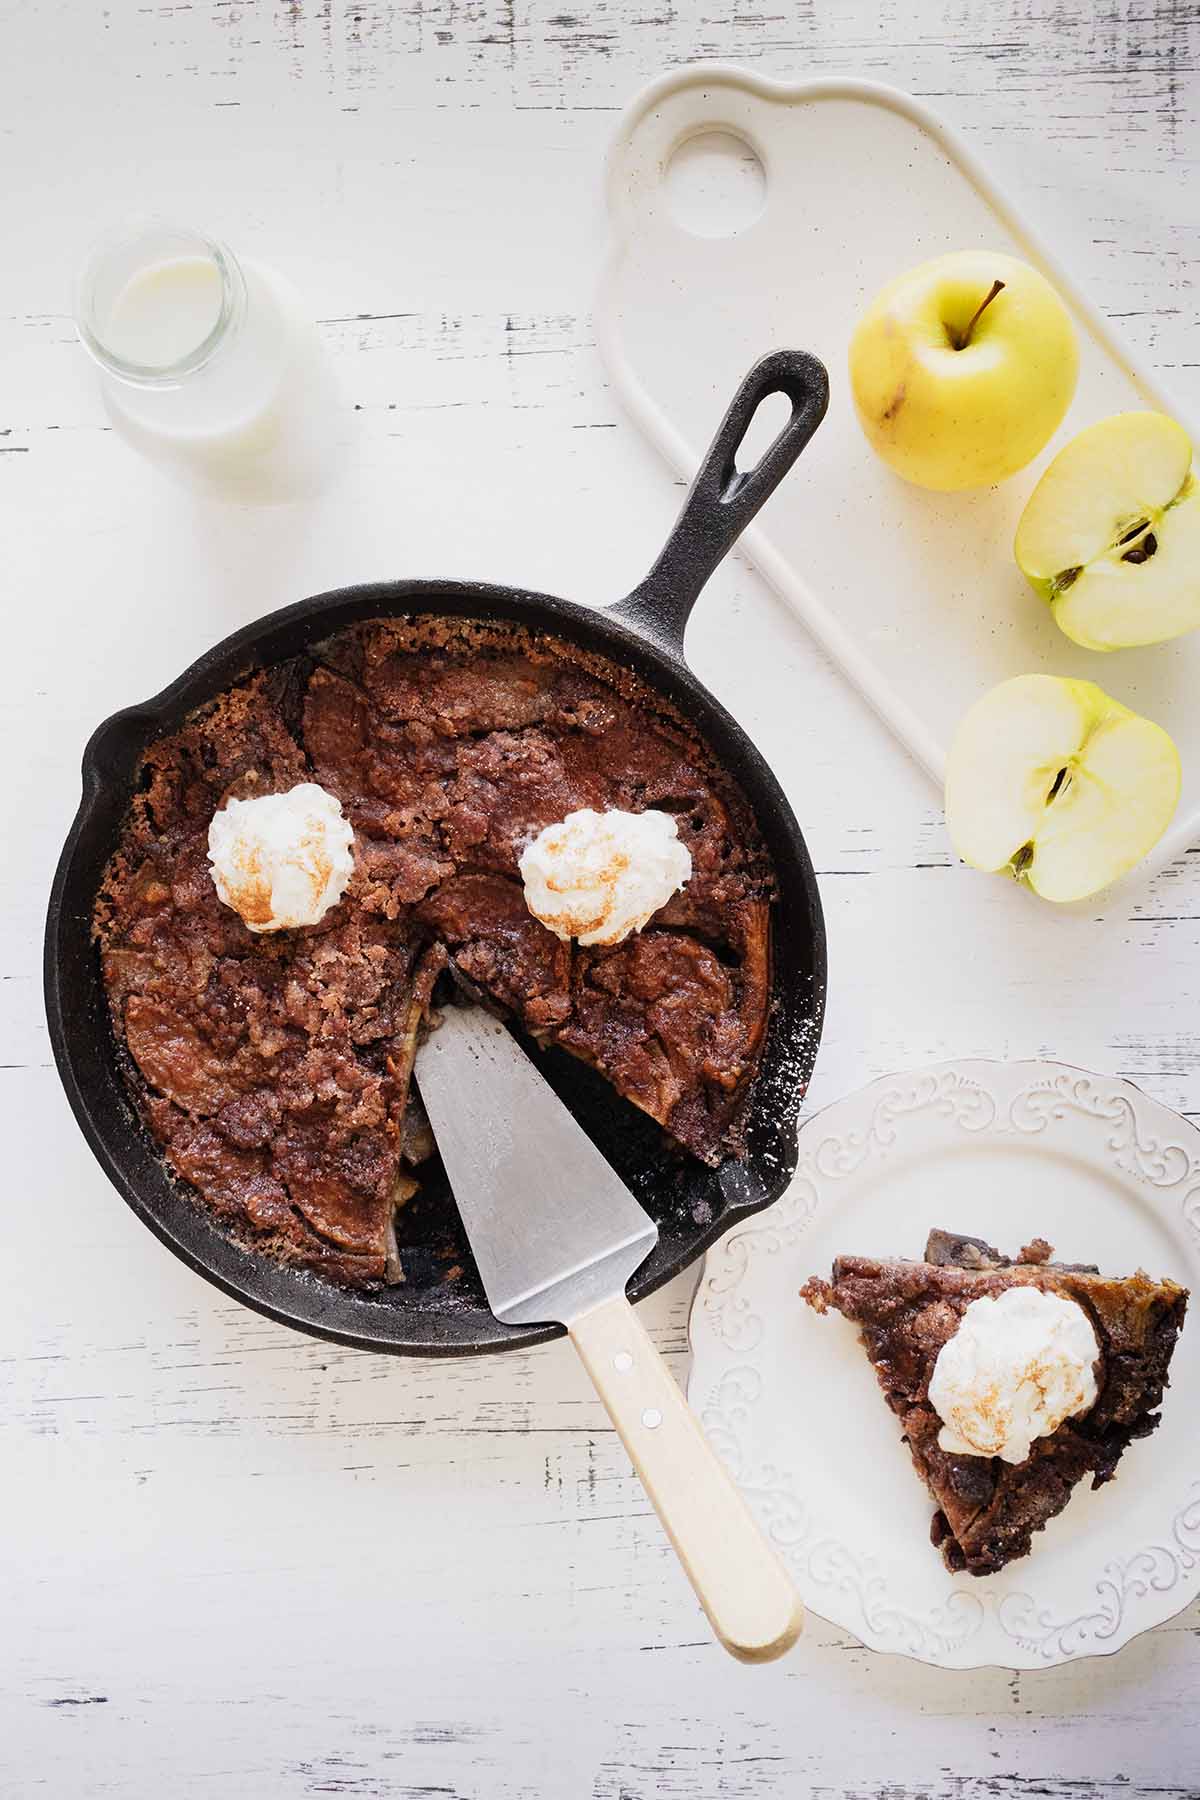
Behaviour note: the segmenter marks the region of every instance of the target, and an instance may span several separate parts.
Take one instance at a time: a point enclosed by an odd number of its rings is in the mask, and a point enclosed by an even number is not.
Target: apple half
[[[1017,562],[1035,589],[1047,599],[1057,623],[1067,636],[1085,648],[1104,651],[1159,642],[1200,627],[1200,487],[1191,472],[1192,446],[1186,430],[1164,414],[1148,411],[1117,414],[1083,430],[1054,458],[1032,493],[1019,522],[1014,547]]]
[[[1090,681],[1033,674],[1007,679],[982,697],[962,719],[949,753],[945,792],[947,827],[957,855],[974,868],[1008,874],[1055,903],[1082,899],[1106,887],[1145,856],[1162,835],[1176,809],[1181,783],[1180,759],[1174,742],[1160,726],[1126,708]]]

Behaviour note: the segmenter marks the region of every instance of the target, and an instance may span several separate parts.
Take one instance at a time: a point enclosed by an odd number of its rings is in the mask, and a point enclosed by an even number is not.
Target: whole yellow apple
[[[1075,390],[1079,354],[1071,318],[1053,287],[1037,270],[1007,254],[970,250],[933,259],[894,279],[881,290],[854,331],[849,350],[849,372],[857,414],[871,446],[899,475],[924,488],[948,491],[993,484],[1020,470],[1043,448],[1063,419]]]

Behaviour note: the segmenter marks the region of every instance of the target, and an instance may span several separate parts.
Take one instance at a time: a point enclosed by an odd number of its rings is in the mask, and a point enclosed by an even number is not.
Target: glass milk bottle
[[[227,247],[199,232],[160,222],[144,222],[113,233],[93,250],[80,282],[76,316],[80,339],[100,368],[102,393],[114,426],[128,442],[164,469],[210,495],[241,501],[282,502],[314,493],[329,472],[338,412],[335,389],[312,322],[289,284],[259,262],[240,262]]]

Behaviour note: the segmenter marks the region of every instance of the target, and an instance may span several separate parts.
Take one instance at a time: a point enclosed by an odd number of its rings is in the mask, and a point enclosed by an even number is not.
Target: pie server
[[[416,1053],[416,1077],[491,1309],[500,1321],[515,1326],[556,1321],[566,1327],[717,1635],[727,1650],[743,1661],[770,1661],[794,1644],[803,1620],[800,1599],[626,1298],[625,1285],[657,1243],[657,1227],[502,1024],[481,1008],[452,1006]]]

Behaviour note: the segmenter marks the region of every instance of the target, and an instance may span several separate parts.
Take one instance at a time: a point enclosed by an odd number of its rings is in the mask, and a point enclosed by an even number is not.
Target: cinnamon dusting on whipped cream
[[[1090,1318],[1078,1303],[1034,1286],[1016,1286],[994,1297],[984,1296],[969,1302],[956,1333],[940,1349],[929,1385],[929,1401],[944,1422],[937,1441],[942,1449],[953,1454],[999,1458],[1013,1465],[1027,1460],[1034,1440],[1051,1434],[1067,1419],[1089,1411],[1099,1397],[1095,1370],[1100,1350]]]
[[[259,933],[316,924],[342,896],[353,872],[353,832],[336,797],[315,783],[301,783],[284,793],[239,800],[233,797],[213,817],[209,831],[209,857],[213,881],[222,902],[237,911],[250,930]]]
[[[573,811],[562,822],[546,826],[526,848],[518,863],[530,912],[561,939],[575,938],[581,945],[614,946],[641,929],[692,876],[690,852],[679,840],[677,823],[671,815],[651,809],[636,815],[616,808],[600,813],[588,808]]]

